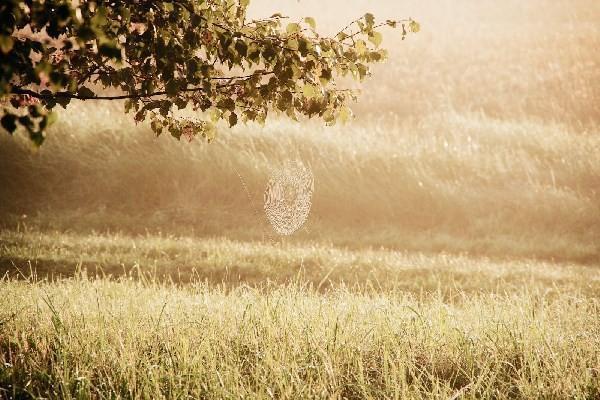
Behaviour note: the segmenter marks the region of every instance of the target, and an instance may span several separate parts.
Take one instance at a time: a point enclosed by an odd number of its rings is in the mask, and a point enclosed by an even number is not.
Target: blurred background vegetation
[[[33,228],[82,232],[164,233],[180,235],[263,241],[271,232],[262,211],[263,193],[271,171],[288,159],[301,159],[311,167],[316,180],[311,216],[303,229],[285,241],[326,243],[354,248],[376,247],[433,252],[440,251],[589,262],[600,260],[600,42],[600,3],[592,0],[558,1],[404,1],[354,2],[289,1],[273,3],[260,0],[250,4],[255,18],[282,11],[291,17],[314,16],[322,33],[333,34],[353,18],[369,10],[381,18],[413,17],[421,23],[422,31],[402,42],[394,30],[385,35],[383,45],[391,51],[387,64],[376,67],[354,109],[358,118],[350,124],[328,128],[311,121],[295,122],[273,116],[264,127],[255,124],[222,130],[214,143],[176,141],[169,137],[155,138],[147,125],[135,125],[130,115],[123,115],[121,103],[74,103],[50,130],[45,145],[36,152],[24,137],[0,136],[0,223],[4,229]],[[249,203],[244,184],[254,199]]]

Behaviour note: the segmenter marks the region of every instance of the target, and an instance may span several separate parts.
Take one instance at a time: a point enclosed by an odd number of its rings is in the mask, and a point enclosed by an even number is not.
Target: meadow
[[[353,122],[328,128],[315,121],[293,122],[273,115],[266,124],[221,128],[214,143],[178,141],[166,136],[154,137],[149,127],[122,113],[122,104],[78,102],[61,113],[38,151],[21,135],[0,135],[0,342],[0,398],[389,398],[600,399],[600,106],[600,3],[590,0],[472,1],[302,1],[277,2],[276,9],[293,17],[313,15],[324,34],[369,10],[383,17],[415,17],[423,30],[401,42],[389,31],[383,41],[391,56],[363,86]],[[263,193],[270,174],[290,159],[300,159],[313,170],[315,189],[309,221],[291,237],[277,237],[263,215]],[[271,15],[270,1],[254,0],[254,15]]]

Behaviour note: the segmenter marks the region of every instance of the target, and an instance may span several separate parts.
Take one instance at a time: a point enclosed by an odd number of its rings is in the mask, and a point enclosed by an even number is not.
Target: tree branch
[[[65,98],[84,100],[110,100],[133,99],[139,99],[148,98],[165,95],[168,93],[165,91],[154,92],[150,94],[129,94],[106,96],[84,96],[68,92],[59,92],[47,94],[43,93],[39,93],[29,89],[13,88],[11,91],[12,94],[25,95],[29,95],[32,97],[40,99]],[[182,92],[196,92],[203,91],[203,88],[187,88],[179,90]]]

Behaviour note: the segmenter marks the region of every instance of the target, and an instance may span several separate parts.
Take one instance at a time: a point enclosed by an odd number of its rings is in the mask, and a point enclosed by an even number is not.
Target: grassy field
[[[423,29],[402,43],[388,31],[382,44],[391,50],[389,62],[376,68],[355,108],[357,119],[348,125],[329,127],[308,120],[297,124],[274,116],[263,126],[222,127],[214,143],[180,142],[165,136],[154,138],[147,124],[135,124],[119,103],[73,103],[50,129],[44,146],[35,152],[22,134],[0,139],[0,399],[58,398],[95,399],[215,398],[600,399],[600,83],[600,2],[589,0],[515,0],[343,1],[285,0],[274,7],[293,17],[313,15],[325,34],[369,10],[383,17],[415,17]],[[304,227],[290,237],[275,236],[263,213],[263,193],[271,173],[289,159],[300,159],[313,170],[315,188],[310,216]],[[254,0],[251,13],[256,16],[272,15],[272,1]]]
[[[595,399],[600,397],[600,278],[597,266],[540,263],[529,260],[503,261],[438,254],[433,256],[377,250],[353,251],[321,246],[255,245],[227,240],[174,238],[2,232],[3,269],[13,260],[0,284],[0,350],[4,360],[0,372],[0,388],[8,398],[287,398],[557,398]]]

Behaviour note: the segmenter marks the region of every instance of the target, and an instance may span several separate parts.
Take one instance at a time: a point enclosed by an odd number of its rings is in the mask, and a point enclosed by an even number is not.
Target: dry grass
[[[223,134],[216,144],[179,143],[165,136],[154,140],[146,127],[135,127],[104,108],[90,115],[86,108],[75,109],[51,134],[46,145],[34,155],[22,143],[2,137],[0,174],[5,226],[14,226],[17,221],[11,215],[27,214],[26,225],[83,231],[108,229],[136,233],[163,231],[186,235],[223,236],[245,240],[261,239],[269,230],[262,211],[262,194],[272,169],[288,158],[300,158],[311,165],[315,178],[315,193],[309,223],[293,240],[311,240],[355,247],[382,246],[406,250],[467,252],[497,256],[523,256],[565,260],[590,261],[600,259],[600,135],[577,132],[565,125],[532,122],[494,121],[479,115],[440,114],[417,120],[379,122],[331,129],[309,124],[297,125],[275,120],[264,128],[249,127]],[[238,172],[255,200],[249,205]]]
[[[197,281],[228,287],[247,285],[258,287],[266,283],[286,285],[298,282],[309,285],[322,292],[343,284],[354,291],[386,292],[399,291],[418,293],[436,293],[448,298],[456,298],[457,294],[488,292],[508,293],[527,289],[543,291],[549,288],[597,297],[600,293],[600,277],[597,264],[583,265],[568,263],[554,263],[529,260],[506,260],[444,254],[431,255],[375,249],[347,250],[316,244],[297,245],[292,243],[266,244],[235,241],[223,238],[201,239],[168,235],[159,236],[153,235],[136,236],[91,234],[85,235],[29,231],[24,232],[0,231],[0,273],[15,278],[34,276],[38,279],[56,279],[72,277],[84,270],[89,277],[114,278],[124,276],[144,281],[164,281],[182,284]]]
[[[2,314],[0,385],[5,396],[16,398],[223,398],[386,398],[409,399],[435,398],[554,399],[592,399],[600,397],[600,304],[597,298],[587,298],[571,292],[526,290],[519,293],[461,296],[453,302],[434,294],[418,297],[409,293],[357,294],[341,289],[323,295],[296,285],[260,290],[243,287],[227,292],[215,286],[200,284],[183,289],[128,281],[114,282],[80,279],[52,284],[0,281],[0,294]]]

